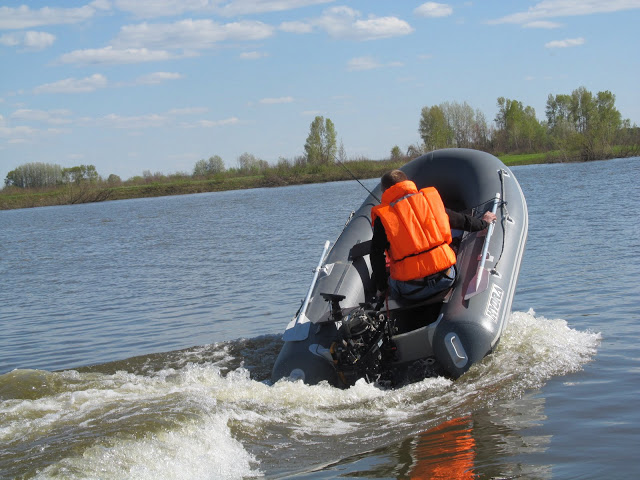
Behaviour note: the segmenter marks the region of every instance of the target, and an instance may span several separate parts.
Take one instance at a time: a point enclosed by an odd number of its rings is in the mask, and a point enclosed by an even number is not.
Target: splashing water
[[[281,344],[279,337],[267,336],[136,358],[82,369],[59,372],[15,370],[0,377],[0,471],[8,477],[129,479],[192,478],[232,479],[299,472],[389,444],[447,420],[501,401],[520,398],[527,390],[543,386],[550,378],[579,370],[595,355],[601,335],[569,328],[565,320],[540,318],[531,309],[528,313],[515,312],[497,350],[456,382],[443,378],[431,378],[388,392],[361,381],[346,391],[323,384],[311,386],[285,380],[269,386],[267,378]]]

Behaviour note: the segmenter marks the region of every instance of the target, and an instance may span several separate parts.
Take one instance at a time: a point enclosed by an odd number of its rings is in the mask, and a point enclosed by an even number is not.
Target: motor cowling
[[[393,328],[390,321],[384,313],[359,307],[339,321],[338,338],[332,345],[330,350],[339,377],[346,386],[351,386],[358,380],[362,378],[371,383],[377,383],[384,385],[390,381],[390,368],[394,355],[394,348],[392,340]]]

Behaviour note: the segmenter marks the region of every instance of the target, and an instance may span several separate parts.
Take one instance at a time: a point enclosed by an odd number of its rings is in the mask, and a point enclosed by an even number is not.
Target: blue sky
[[[228,168],[237,166],[236,159],[245,151],[274,164],[280,156],[291,159],[302,154],[311,121],[318,114],[332,119],[348,157],[386,158],[394,144],[404,149],[419,141],[418,128],[421,108],[447,102],[465,102],[494,120],[497,98],[503,96],[533,107],[542,120],[548,94],[570,93],[581,85],[591,91],[612,90],[622,117],[640,125],[640,63],[639,46],[640,0],[453,1],[448,3],[411,1],[250,0],[98,0],[91,2],[45,1],[0,3],[0,184],[9,170],[27,162],[55,163],[65,167],[92,163],[104,178],[113,173],[127,179],[146,170],[165,173],[191,172],[197,160],[220,154]]]

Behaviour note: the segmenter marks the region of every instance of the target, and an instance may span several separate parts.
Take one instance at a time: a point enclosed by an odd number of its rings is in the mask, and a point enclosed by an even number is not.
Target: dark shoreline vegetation
[[[542,163],[590,161],[640,155],[640,128],[623,119],[615,106],[615,95],[607,90],[593,94],[582,86],[567,95],[548,95],[544,120],[539,122],[533,108],[518,101],[501,97],[497,99],[498,112],[492,126],[488,123],[484,114],[465,103],[447,102],[422,108],[419,124],[420,144],[410,145],[404,154],[397,144],[391,150],[389,159],[375,161],[364,158],[348,159],[342,141],[338,148],[336,128],[330,119],[317,115],[312,122],[304,147],[304,154],[291,160],[280,158],[275,166],[245,151],[237,160],[237,168],[226,168],[223,159],[217,155],[196,162],[192,173],[153,174],[148,170],[124,182],[114,173],[103,179],[92,164],[64,168],[59,165],[34,162],[21,165],[7,174],[4,189],[0,190],[0,210],[210,192],[360,179],[378,178],[391,169],[396,168],[429,151],[453,147],[476,149],[494,154],[508,166]]]
[[[196,178],[185,175],[161,175],[138,177],[122,182],[118,185],[110,185],[106,182],[71,183],[55,187],[31,188],[6,187],[0,191],[0,210],[14,209],[120,200],[258,188],[264,188],[327,182],[354,180],[354,176],[360,180],[378,178],[391,169],[400,167],[412,159],[411,156],[393,159],[375,161],[366,159],[345,161],[343,166],[339,163],[312,165],[291,166],[287,165],[269,166],[257,172],[231,170],[218,173],[206,178]],[[582,156],[568,157],[557,152],[535,153],[496,155],[508,166],[515,166],[533,164],[579,162],[586,161]],[[598,160],[636,156],[640,156],[640,148],[635,147],[617,149],[609,155]]]

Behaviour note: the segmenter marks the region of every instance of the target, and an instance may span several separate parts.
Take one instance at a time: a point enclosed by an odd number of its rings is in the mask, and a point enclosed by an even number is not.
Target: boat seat
[[[420,301],[414,302],[406,300],[402,300],[388,299],[389,311],[405,311],[422,307],[438,303],[446,303],[448,300],[454,288],[453,285],[451,288],[441,291],[430,297]]]

